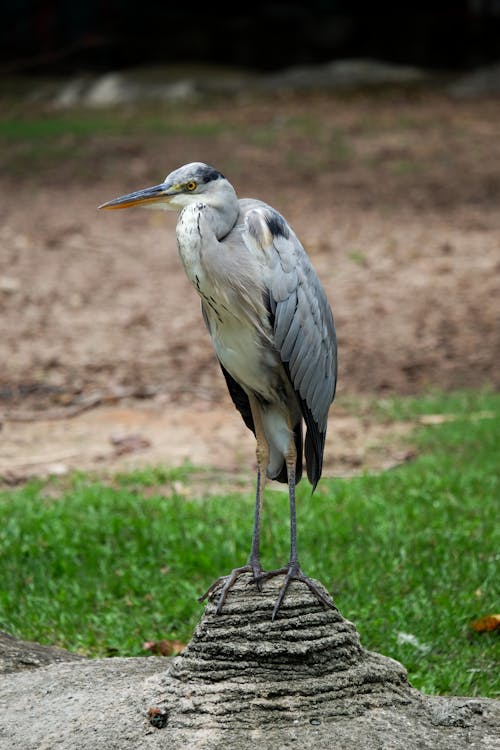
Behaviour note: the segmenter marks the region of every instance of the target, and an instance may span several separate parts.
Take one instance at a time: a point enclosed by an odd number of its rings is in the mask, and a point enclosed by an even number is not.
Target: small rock
[[[0,276],[0,291],[8,294],[12,294],[19,291],[21,285],[19,280],[16,278],[8,276]]]

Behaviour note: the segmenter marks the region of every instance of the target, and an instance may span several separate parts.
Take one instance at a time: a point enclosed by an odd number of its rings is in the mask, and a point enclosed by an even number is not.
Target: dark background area
[[[367,2],[344,0],[311,0],[307,2],[254,2],[246,5],[246,12],[217,3],[181,3],[161,0],[139,3],[135,0],[89,0],[76,2],[69,0],[19,0],[4,3],[0,36],[0,72],[58,74],[119,69],[140,65],[199,62],[240,66],[259,71],[270,71],[293,65],[318,63],[344,58],[368,57],[390,62],[443,70],[463,70],[487,64],[500,58],[500,0],[439,0],[435,2]]]

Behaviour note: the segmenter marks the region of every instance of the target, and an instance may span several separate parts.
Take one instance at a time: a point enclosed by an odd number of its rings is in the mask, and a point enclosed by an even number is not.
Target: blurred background
[[[300,236],[329,295],[338,329],[340,366],[337,416],[348,399],[416,394],[432,389],[497,388],[500,382],[500,212],[500,4],[498,0],[420,3],[322,1],[255,3],[241,10],[214,3],[56,2],[5,2],[0,33],[0,310],[0,403],[5,413],[4,443],[11,446],[0,469],[18,466],[21,474],[52,463],[95,464],[97,455],[120,461],[122,453],[176,462],[191,458],[233,468],[254,449],[231,405],[200,316],[198,301],[183,274],[175,248],[175,215],[140,211],[99,214],[96,206],[113,197],[159,181],[181,163],[198,160],[213,164],[231,180],[240,195],[260,197],[282,212]],[[335,449],[335,465],[340,473],[367,461],[367,424],[349,424]],[[50,435],[56,446],[37,455],[48,428],[40,420],[79,415],[78,443],[66,451],[73,422],[51,422]],[[132,431],[147,437],[123,448],[109,439]],[[153,428],[150,414],[166,416]]]
[[[1,36],[1,58],[4,70],[63,73],[80,70],[105,70],[175,62],[230,64],[265,71],[275,70],[285,66],[320,63],[339,58],[367,57],[437,69],[464,68],[496,61],[499,53],[500,7],[498,0],[443,0],[402,4],[389,0],[373,3],[356,0],[312,0],[308,2],[254,2],[248,8],[220,3],[171,3],[154,0],[140,6],[130,0],[91,0],[84,2],[41,0],[4,2]]]
[[[177,254],[174,212],[97,210],[104,201],[159,182],[179,165],[197,160],[213,165],[231,181],[240,197],[260,197],[286,216],[308,252],[333,308],[339,345],[339,381],[327,435],[323,480],[312,498],[306,481],[299,486],[300,537],[304,539],[304,570],[325,582],[349,617],[360,623],[364,645],[404,661],[414,686],[442,694],[498,696],[498,668],[491,634],[471,633],[468,623],[498,610],[498,544],[492,519],[498,516],[498,474],[500,354],[500,0],[254,2],[241,4],[115,0],[4,0],[0,28],[0,567],[10,572],[0,596],[0,628],[93,655],[137,655],[160,639],[187,640],[198,615],[196,599],[216,574],[229,570],[246,552],[253,508],[255,442],[230,400],[201,317],[199,299],[187,280]],[[265,506],[265,566],[287,559],[287,498],[269,488]]]

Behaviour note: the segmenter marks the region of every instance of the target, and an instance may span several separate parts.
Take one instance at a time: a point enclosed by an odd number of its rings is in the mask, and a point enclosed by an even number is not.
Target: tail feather
[[[307,471],[307,475],[312,487],[312,491],[314,492],[321,476],[322,472],[325,437],[325,433],[319,433],[316,426],[316,432],[311,433],[311,429],[307,428],[305,442],[305,454]]]

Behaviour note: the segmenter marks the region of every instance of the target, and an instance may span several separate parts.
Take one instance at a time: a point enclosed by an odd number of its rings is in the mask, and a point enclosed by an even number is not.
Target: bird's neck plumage
[[[203,257],[212,249],[229,233],[236,223],[239,212],[239,203],[235,192],[230,184],[226,183],[223,190],[218,190],[217,195],[200,196],[200,201],[187,205],[181,212],[177,225],[176,232],[180,256],[186,272],[193,285],[200,291],[199,286],[207,270]]]

